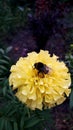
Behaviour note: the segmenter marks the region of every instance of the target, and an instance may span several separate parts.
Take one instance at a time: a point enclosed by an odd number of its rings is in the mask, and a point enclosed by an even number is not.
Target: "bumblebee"
[[[48,74],[50,70],[50,68],[45,64],[41,62],[38,62],[34,64],[34,68],[38,70],[38,75],[40,73],[44,74]]]

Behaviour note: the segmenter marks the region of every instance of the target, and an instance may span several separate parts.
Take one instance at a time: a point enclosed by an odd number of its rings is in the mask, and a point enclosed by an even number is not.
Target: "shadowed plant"
[[[72,80],[71,88],[70,101],[70,106],[71,110],[73,107],[73,44],[71,44],[69,48],[69,52],[66,54],[65,59],[67,65],[68,65],[71,75],[71,82]]]

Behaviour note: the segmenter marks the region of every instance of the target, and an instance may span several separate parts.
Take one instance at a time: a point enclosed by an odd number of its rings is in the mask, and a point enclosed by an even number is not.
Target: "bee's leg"
[[[44,78],[44,73],[38,72],[38,76],[41,78]]]

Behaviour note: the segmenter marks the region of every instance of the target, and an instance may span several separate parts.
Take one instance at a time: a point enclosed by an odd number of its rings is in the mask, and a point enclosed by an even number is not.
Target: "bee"
[[[48,74],[50,70],[50,68],[45,64],[41,62],[38,62],[34,64],[34,68],[38,70],[38,74],[41,73],[44,75],[44,74]]]

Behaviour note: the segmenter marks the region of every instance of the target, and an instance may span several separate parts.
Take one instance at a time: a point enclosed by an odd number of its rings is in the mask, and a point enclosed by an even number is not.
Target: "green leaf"
[[[3,108],[4,115],[7,116],[8,116],[8,115],[11,111],[13,107],[13,102],[11,102],[9,101],[5,107],[6,108]]]
[[[14,130],[18,130],[18,126],[16,122],[14,122]]]
[[[32,115],[26,122],[24,127],[27,128],[33,127],[35,125],[41,122],[42,120],[35,116],[33,117]]]
[[[42,110],[36,110],[36,114],[42,119],[44,120],[48,120],[51,119],[51,115],[52,116],[49,109],[45,109],[45,110],[40,111]]]
[[[3,71],[8,71],[8,69],[4,66],[0,65],[0,69],[5,70]]]
[[[3,94],[3,89],[2,88],[0,88],[0,96]],[[0,97],[0,98],[2,98]]]
[[[4,71],[1,69],[0,70],[0,77]]]
[[[0,53],[3,54],[4,54],[4,50],[2,49],[0,49]]]
[[[72,110],[73,106],[73,88],[72,88],[70,96],[70,107]]]
[[[66,2],[70,0],[68,0],[59,0],[62,2]]]
[[[5,121],[4,118],[0,118],[0,130],[3,130]]]
[[[12,50],[12,46],[8,46],[10,47],[7,47],[6,52],[7,53],[8,53]]]
[[[47,109],[43,110],[42,111],[40,110],[36,110],[36,114],[39,118],[43,120],[43,122],[48,122],[48,124],[49,130],[53,128],[51,127],[54,127],[54,123],[53,118],[51,111],[52,110]],[[44,127],[48,130],[47,126]]]
[[[8,130],[13,130],[12,125],[10,121],[9,120],[7,124],[8,126]]]
[[[3,58],[8,61],[10,61],[10,58],[8,56],[4,55],[3,54]]]
[[[3,78],[1,74],[0,81],[0,86],[4,87],[8,85],[6,83],[8,79],[5,77],[3,75]]]
[[[24,114],[21,118],[20,123],[20,129],[23,130],[24,125],[25,121],[24,123],[25,119],[25,118]]]
[[[7,90],[7,88],[5,86],[3,89],[3,94],[5,97]]]
[[[1,59],[0,60],[0,64],[9,64],[9,62],[7,60]]]
[[[27,108],[25,106],[23,113],[22,111],[22,115],[20,121],[20,129],[23,130],[24,125],[25,123],[27,111]]]
[[[8,130],[8,121],[9,120],[5,119],[5,130]]]
[[[8,116],[13,116],[17,111],[17,107],[14,107],[13,109],[13,106],[9,113],[8,112]]]

